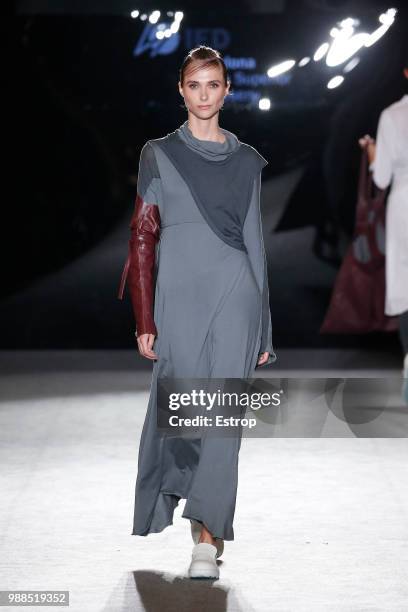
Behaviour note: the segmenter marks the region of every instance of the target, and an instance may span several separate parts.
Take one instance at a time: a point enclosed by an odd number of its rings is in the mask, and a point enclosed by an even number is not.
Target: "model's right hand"
[[[366,135],[358,140],[359,144],[362,149],[366,148],[367,150],[368,160],[370,164],[375,160],[376,150],[376,140],[369,135],[367,133]]]
[[[365,134],[363,137],[359,138],[358,142],[361,148],[364,148],[375,141],[369,134]]]
[[[145,357],[152,360],[158,359],[158,356],[152,349],[155,338],[154,334],[145,333],[147,334],[142,334],[137,337],[137,341],[140,354]]]

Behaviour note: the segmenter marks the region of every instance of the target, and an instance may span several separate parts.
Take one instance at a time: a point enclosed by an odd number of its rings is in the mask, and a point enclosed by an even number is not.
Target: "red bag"
[[[385,200],[386,190],[379,189],[375,184],[368,168],[368,158],[366,149],[363,149],[361,158],[355,228],[352,241],[347,250],[336,279],[329,307],[319,333],[367,333],[373,331],[395,331],[398,327],[398,317],[385,315]]]

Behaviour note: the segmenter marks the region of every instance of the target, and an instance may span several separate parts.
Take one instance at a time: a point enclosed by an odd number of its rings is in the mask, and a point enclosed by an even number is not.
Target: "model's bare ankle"
[[[203,525],[200,536],[198,544],[199,543],[207,543],[215,545],[216,541],[215,539],[209,531]]]

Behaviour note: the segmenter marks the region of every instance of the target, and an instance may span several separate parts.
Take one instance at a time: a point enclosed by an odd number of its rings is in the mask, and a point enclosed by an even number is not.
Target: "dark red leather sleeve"
[[[118,298],[122,299],[127,278],[128,280],[131,298],[136,324],[136,330],[137,336],[148,333],[157,335],[157,329],[153,318],[154,290],[155,247],[160,235],[160,215],[158,205],[144,201],[138,193],[136,198],[135,209],[130,223],[131,235],[128,256],[122,274],[119,291]]]

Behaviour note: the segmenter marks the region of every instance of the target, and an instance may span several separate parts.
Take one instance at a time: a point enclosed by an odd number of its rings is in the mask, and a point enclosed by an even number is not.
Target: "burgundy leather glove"
[[[127,277],[129,276],[129,286],[134,314],[136,322],[136,332],[137,336],[148,333],[157,335],[157,330],[153,316],[154,284],[155,247],[160,235],[160,215],[158,205],[147,203],[137,194],[135,208],[130,225],[131,233],[128,256],[122,274],[119,291],[118,299],[123,299],[123,293]]]

